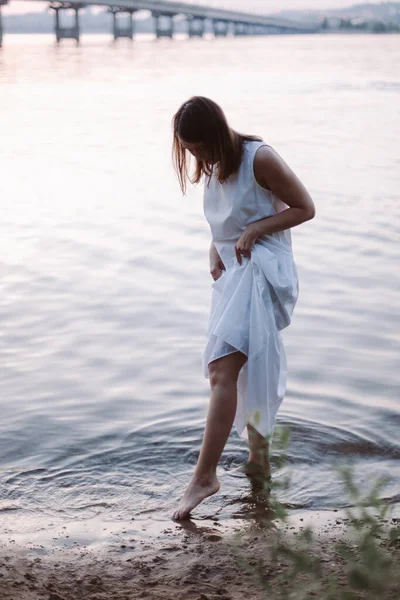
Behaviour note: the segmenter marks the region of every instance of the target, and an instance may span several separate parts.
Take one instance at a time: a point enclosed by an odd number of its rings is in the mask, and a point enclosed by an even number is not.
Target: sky
[[[222,8],[245,11],[249,9],[264,14],[271,14],[281,10],[320,9],[318,10],[341,8],[351,6],[355,4],[368,3],[368,0],[194,0],[185,0],[189,3],[202,4]],[[50,2],[35,2],[30,0],[26,1],[13,0],[9,0],[9,4],[3,7],[4,14],[19,14],[27,12],[43,12],[48,6]]]

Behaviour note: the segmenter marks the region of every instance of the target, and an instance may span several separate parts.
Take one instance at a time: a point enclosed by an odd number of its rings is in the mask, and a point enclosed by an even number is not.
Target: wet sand
[[[261,560],[261,571],[272,587],[271,599],[283,586],[289,588],[292,582],[289,559],[272,560],[272,533],[245,520],[220,521],[215,517],[166,523],[147,517],[142,520],[134,519],[129,523],[76,522],[40,531],[36,534],[2,535],[0,547],[0,600],[130,600],[142,598],[165,600],[237,600],[245,598],[260,600],[267,597],[253,572],[247,573],[238,561],[240,556],[253,571]],[[307,525],[311,526],[315,534],[315,547],[309,551],[314,556],[320,556],[323,572],[319,587],[312,584],[313,578],[307,574],[299,576],[304,586],[308,586],[308,596],[320,598],[320,592],[327,584],[329,574],[333,573],[343,585],[346,580],[346,562],[335,553],[334,541],[348,536],[345,513],[338,511],[296,511],[285,524],[279,526],[287,542],[296,545],[299,534]],[[400,548],[398,544],[390,545],[383,535],[380,541],[383,550],[400,559]],[[398,587],[392,586],[387,593],[380,593],[380,599],[400,597],[400,581]],[[385,521],[388,526],[399,524],[400,518],[393,517]],[[297,585],[293,598],[302,598]],[[98,541],[86,544],[92,535]]]

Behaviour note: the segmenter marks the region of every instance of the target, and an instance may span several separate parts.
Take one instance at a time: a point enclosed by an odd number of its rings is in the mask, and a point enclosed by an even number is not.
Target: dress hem
[[[204,365],[207,366],[207,374],[204,374],[205,378],[209,379],[209,370],[208,368],[210,363],[215,361],[222,357],[227,356],[236,352],[240,352],[240,353],[245,355],[248,361],[248,354],[239,349],[238,347],[230,342],[224,337],[214,333],[211,334],[213,335],[223,342],[235,348],[235,350],[227,352],[218,356],[217,357],[207,361],[208,362]],[[211,336],[208,339],[210,340]],[[205,352],[206,351],[204,351],[203,356]]]

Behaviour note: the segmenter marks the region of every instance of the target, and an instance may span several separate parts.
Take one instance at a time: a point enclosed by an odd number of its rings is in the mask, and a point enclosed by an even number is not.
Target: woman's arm
[[[306,188],[292,170],[276,151],[268,146],[261,146],[255,154],[254,163],[254,175],[259,185],[273,192],[275,196],[290,207],[272,216],[251,223],[242,234],[235,246],[237,259],[240,265],[242,256],[250,258],[252,249],[257,238],[265,234],[269,234],[291,228],[315,217],[315,205]]]
[[[210,257],[210,261],[213,257],[214,258],[218,260],[220,258],[217,250],[213,241],[211,241],[209,253]]]
[[[210,273],[214,280],[218,279],[221,275],[222,270],[225,270],[225,267],[213,242],[211,242],[209,253],[210,263]]]
[[[315,205],[309,193],[303,184],[293,171],[274,149],[268,146],[262,146],[256,153],[254,160],[254,174],[257,182],[263,187],[272,191],[274,195],[290,207],[275,215],[259,221],[253,224],[257,233],[257,237],[296,226],[315,217]]]

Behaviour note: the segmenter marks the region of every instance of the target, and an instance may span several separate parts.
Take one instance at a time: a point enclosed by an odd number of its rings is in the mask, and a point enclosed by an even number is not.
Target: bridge
[[[80,34],[79,19],[79,10],[88,6],[103,6],[112,14],[113,20],[112,31],[115,39],[122,37],[133,39],[134,31],[134,21],[133,16],[136,12],[145,10],[150,12],[153,18],[155,27],[155,34],[157,38],[165,37],[174,38],[174,17],[183,17],[187,22],[187,32],[189,37],[202,37],[205,32],[205,24],[206,20],[210,23],[215,36],[225,36],[230,33],[236,36],[243,35],[254,35],[315,33],[320,30],[318,26],[294,22],[290,20],[231,10],[211,7],[205,5],[164,0],[50,0],[49,7],[55,13],[55,31],[57,42],[64,38],[73,38],[79,43]],[[72,27],[61,26],[60,13],[71,9],[75,10],[75,21]],[[1,6],[8,3],[8,0],[0,0],[0,47],[2,42],[3,32],[1,17]],[[121,20],[116,15],[125,15],[125,21],[121,26]],[[28,2],[33,0],[24,0]]]

